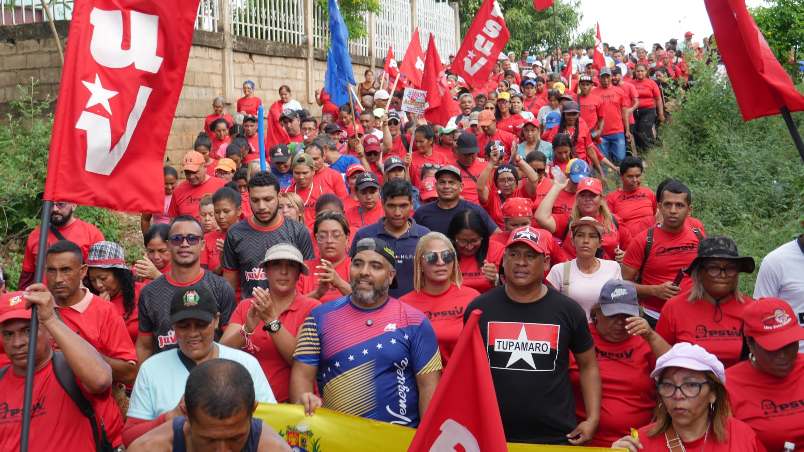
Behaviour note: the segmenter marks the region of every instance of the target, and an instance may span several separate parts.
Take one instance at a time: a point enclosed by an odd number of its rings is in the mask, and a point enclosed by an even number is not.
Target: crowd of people
[[[25,371],[35,365],[32,429],[49,434],[31,434],[31,450],[176,450],[290,450],[280,435],[252,415],[257,403],[297,403],[312,416],[318,407],[415,428],[426,412],[469,313],[481,309],[479,324],[508,442],[609,446],[638,450],[778,451],[804,447],[804,233],[763,258],[753,296],[739,292],[739,275],[756,271],[754,258],[741,255],[733,238],[707,235],[705,225],[693,215],[693,195],[683,181],[667,179],[654,189],[645,185],[643,156],[656,143],[657,129],[667,117],[664,86],[690,84],[689,59],[706,57],[689,32],[683,42],[605,48],[606,67],[595,67],[590,48],[545,57],[502,55],[485,88],[469,88],[450,75],[461,112],[442,126],[402,109],[402,92],[388,92],[386,79],[367,70],[354,103],[337,106],[323,90],[317,96],[323,114],[315,117],[282,86],[268,113],[288,139],[266,149],[268,171],[261,171],[257,117],[259,87],[247,80],[231,115],[223,98],[216,98],[198,136],[178,168],[164,167],[164,211],[141,215],[144,256],[135,256],[75,215],[75,204],[56,202],[51,213],[43,283],[34,283],[39,227],[29,234],[18,290],[0,295],[0,450],[19,448]],[[39,331],[34,363],[27,362],[30,306],[38,306]],[[569,80],[563,77],[565,64],[578,65]]]

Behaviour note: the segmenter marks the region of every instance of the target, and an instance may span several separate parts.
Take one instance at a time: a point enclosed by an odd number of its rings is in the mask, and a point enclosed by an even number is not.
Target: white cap
[[[390,95],[387,90],[382,89],[375,91],[374,98],[376,100],[386,100],[390,99]]]

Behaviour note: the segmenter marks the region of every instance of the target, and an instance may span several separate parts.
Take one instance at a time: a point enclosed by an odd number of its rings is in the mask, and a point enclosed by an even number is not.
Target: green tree
[[[804,45],[804,0],[768,0],[766,6],[762,6],[752,9],[751,12],[756,22],[776,56],[792,74],[798,73],[797,61],[803,59]]]
[[[379,0],[339,0],[338,4],[341,14],[348,29],[350,41],[362,38],[368,35],[368,28],[365,16],[366,13],[380,13],[380,4]],[[323,9],[325,17],[328,17],[328,4],[327,0],[318,0],[319,4]]]
[[[574,41],[578,27],[582,18],[579,0],[556,0],[554,6],[542,12],[538,12],[534,9],[532,0],[498,0],[511,35],[507,48],[517,52],[525,50],[532,51],[544,50],[558,46],[566,48]],[[466,33],[483,1],[481,0],[459,0],[459,9],[462,34]]]

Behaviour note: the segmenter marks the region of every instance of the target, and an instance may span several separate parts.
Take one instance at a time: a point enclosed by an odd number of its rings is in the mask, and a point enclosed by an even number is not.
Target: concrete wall
[[[290,85],[295,99],[315,114],[320,114],[320,108],[314,103],[314,90],[322,87],[326,66],[326,56],[322,51],[313,50],[313,58],[308,62],[308,47],[273,43],[245,38],[226,36],[222,33],[195,31],[184,83],[167,147],[166,159],[173,163],[179,162],[183,153],[190,149],[196,136],[203,128],[204,117],[211,113],[211,99],[223,95],[231,105],[230,113],[234,111],[234,104],[240,95],[240,86],[244,80],[253,80],[257,85],[257,94],[267,106],[278,99],[278,88],[282,85]],[[26,24],[0,27],[0,111],[8,111],[8,101],[17,98],[17,85],[30,85],[32,78],[40,81],[39,97],[57,98],[61,67],[55,41],[47,24]],[[353,56],[355,78],[362,81],[362,72],[371,65],[369,58]],[[67,23],[58,22],[57,27],[63,43],[67,33]],[[375,66],[381,67],[383,61],[375,61]]]

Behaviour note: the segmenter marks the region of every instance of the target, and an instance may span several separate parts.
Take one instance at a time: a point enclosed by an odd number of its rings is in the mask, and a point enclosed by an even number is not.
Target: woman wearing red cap
[[[650,451],[671,451],[744,452],[765,451],[752,428],[731,415],[729,396],[725,387],[726,377],[723,365],[716,357],[699,346],[683,342],[677,344],[657,359],[656,367],[650,375],[656,381],[659,398],[655,411],[655,421],[612,443],[612,448],[624,448],[631,452]]]
[[[789,450],[786,443],[792,443],[797,450],[804,447],[804,381],[804,354],[798,354],[799,341],[804,340],[804,329],[799,324],[790,304],[784,300],[773,298],[763,298],[747,307],[743,313],[745,341],[749,351],[749,360],[741,362],[727,369],[727,385],[735,417],[745,422],[756,431],[759,439],[768,451]]]
[[[572,224],[583,217],[592,217],[603,225],[604,231],[601,242],[602,258],[620,262],[624,256],[623,250],[630,244],[631,238],[630,234],[625,227],[620,227],[618,219],[610,212],[602,194],[603,190],[602,183],[599,179],[587,177],[578,180],[574,204],[570,213],[553,213],[553,207],[558,197],[568,184],[570,180],[554,181],[553,187],[536,210],[536,220],[543,228],[551,232],[558,239],[562,240],[562,247],[570,258],[577,254],[569,233]]]
[[[479,295],[478,291],[462,285],[462,275],[456,259],[457,255],[451,241],[444,235],[438,232],[429,232],[419,240],[415,252],[413,278],[414,290],[399,299],[426,314],[434,329],[443,361],[446,365],[462,329],[464,312],[468,304]]]
[[[686,271],[692,278],[692,289],[688,292],[683,292],[669,299],[662,308],[656,330],[661,335],[671,344],[679,342],[688,342],[700,345],[718,357],[725,365],[730,366],[741,360],[743,345],[743,327],[745,316],[744,312],[754,301],[739,291],[739,273],[753,273],[755,266],[754,258],[747,256],[739,256],[736,243],[728,237],[708,237],[700,241],[697,254]]]

